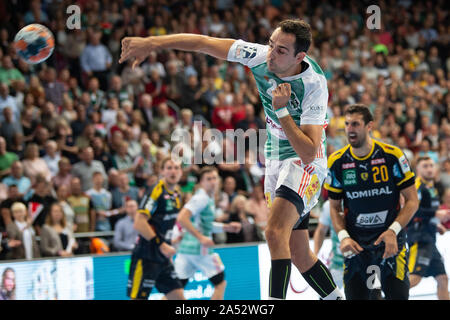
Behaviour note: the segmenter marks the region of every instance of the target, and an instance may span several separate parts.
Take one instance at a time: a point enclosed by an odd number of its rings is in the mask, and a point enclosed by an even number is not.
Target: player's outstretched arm
[[[223,60],[227,59],[228,53],[231,46],[236,40],[232,39],[218,38],[201,35],[185,33],[179,33],[181,34],[176,34],[160,36],[142,37],[125,37],[122,41],[122,50],[119,62],[120,64],[129,59],[134,58],[133,68],[143,62],[150,53],[152,51],[164,49],[172,49],[195,52],[204,53]]]

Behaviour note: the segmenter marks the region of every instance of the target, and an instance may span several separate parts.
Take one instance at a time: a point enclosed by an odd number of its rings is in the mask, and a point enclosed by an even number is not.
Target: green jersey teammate
[[[308,23],[301,20],[286,20],[281,22],[271,35],[268,45],[264,45],[246,42],[242,40],[224,39],[192,34],[177,34],[145,38],[137,37],[126,37],[122,41],[121,63],[134,57],[133,67],[139,64],[154,50],[171,49],[204,53],[220,59],[241,63],[250,68],[255,78],[265,112],[268,136],[265,147],[266,164],[265,181],[265,193],[270,211],[265,233],[271,256],[272,263],[269,282],[269,298],[285,299],[291,268],[291,259],[311,287],[324,299],[342,299],[343,295],[336,286],[327,267],[314,255],[309,246],[308,224],[310,211],[317,203],[322,183],[327,175],[325,141],[326,112],[328,99],[327,82],[321,69],[306,53],[312,41],[311,29]]]

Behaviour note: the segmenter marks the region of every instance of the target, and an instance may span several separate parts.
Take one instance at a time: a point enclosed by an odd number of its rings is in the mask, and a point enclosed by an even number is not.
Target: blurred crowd
[[[211,147],[222,160],[235,153],[236,145],[232,138],[210,144],[207,129],[214,128],[224,133],[227,129],[265,129],[265,121],[255,82],[248,68],[204,55],[168,50],[151,53],[145,62],[132,70],[130,62],[118,64],[122,38],[126,36],[154,36],[184,32],[239,39],[265,44],[278,22],[290,18],[299,18],[311,23],[314,42],[308,53],[322,68],[328,81],[329,96],[328,155],[346,145],[343,112],[349,104],[362,103],[369,106],[375,117],[374,138],[400,147],[413,165],[417,156],[428,155],[439,165],[438,183],[445,205],[449,206],[450,170],[450,95],[449,20],[444,1],[380,1],[381,29],[370,30],[366,25],[368,1],[196,0],[192,1],[150,0],[100,1],[33,0],[0,2],[0,49],[0,231],[2,235],[2,258],[27,258],[113,250],[131,250],[135,236],[132,229],[132,221],[140,200],[159,179],[160,163],[174,148],[174,133],[184,129],[191,134],[192,143],[182,145],[183,175],[180,183],[185,201],[192,195],[202,163],[193,163],[194,146],[200,146],[201,152]],[[225,243],[262,240],[268,212],[263,193],[264,157],[248,149],[242,162],[237,159],[217,164],[222,182],[216,196],[217,221],[239,221],[243,223],[241,234],[216,234],[216,242]],[[19,59],[12,45],[16,31],[31,22],[45,25],[53,32],[56,42],[54,53],[45,63],[30,65]],[[74,238],[74,232],[115,231],[114,240],[107,244],[91,237],[87,247]],[[68,29],[66,7],[77,4],[81,13],[81,29]],[[40,244],[35,243],[35,236],[40,236]]]

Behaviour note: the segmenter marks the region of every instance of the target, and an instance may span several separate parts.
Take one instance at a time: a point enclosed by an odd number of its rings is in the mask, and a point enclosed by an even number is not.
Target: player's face
[[[269,42],[269,50],[266,58],[268,70],[276,74],[283,74],[287,72],[298,65],[302,60],[306,54],[301,52],[296,55],[295,52],[295,37],[293,34],[287,33],[282,32],[280,28],[277,28],[270,37]]]
[[[431,158],[427,160],[421,160],[417,166],[417,175],[427,181],[434,180],[436,171],[434,162]]]
[[[370,129],[370,124],[365,125],[362,114],[350,114],[346,115],[345,120],[345,130],[348,141],[350,145],[354,148],[359,148],[363,146],[368,136]]]
[[[162,173],[162,174],[165,180],[168,184],[174,185],[178,183],[181,178],[182,174],[181,166],[179,163],[172,161],[174,160],[170,160],[165,163]]]
[[[211,193],[215,191],[219,182],[218,176],[217,172],[213,171],[214,172],[205,173],[202,178],[201,184],[204,189],[209,193]]]

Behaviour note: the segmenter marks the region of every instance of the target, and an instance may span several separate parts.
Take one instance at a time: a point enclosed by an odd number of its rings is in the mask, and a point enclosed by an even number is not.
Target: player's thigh
[[[127,295],[132,299],[147,299],[153,288],[156,282],[156,279],[159,273],[158,266],[144,259],[132,259],[129,276],[127,288]]]
[[[182,288],[177,288],[179,289],[175,289],[165,294],[165,297],[169,300],[185,300],[184,291]]]
[[[194,274],[196,270],[196,267],[193,261],[196,261],[191,257],[194,255],[191,255],[179,253],[180,254],[177,254],[175,259],[174,264],[175,271],[179,279],[185,280],[191,278]]]
[[[432,260],[433,254],[433,248],[432,244],[429,244],[417,242],[410,246],[410,250],[408,266],[409,271],[411,275],[416,275],[420,277],[425,277],[429,275],[429,268]]]
[[[174,267],[171,262],[161,267],[161,269],[156,281],[155,285],[159,292],[160,292],[167,296],[168,299],[171,299],[171,297],[176,298],[179,291],[175,290],[180,289],[182,293],[183,286],[176,273]]]
[[[225,268],[225,267],[219,255],[219,254],[214,252],[208,255],[200,256],[198,256],[196,260],[195,258],[197,269],[199,270],[209,279],[211,279],[220,274],[224,272]],[[219,284],[216,282],[217,283],[212,283],[215,285]]]
[[[408,274],[408,257],[409,253],[408,248],[405,244],[400,251],[396,256],[386,259],[386,263],[381,266],[381,285],[384,293],[387,300],[406,300],[409,298],[409,294],[410,284]]]

